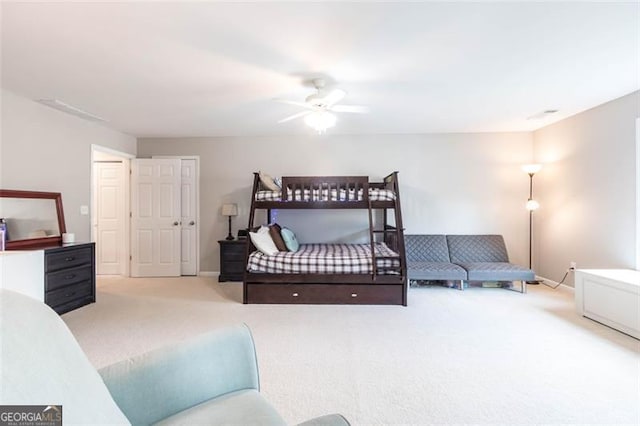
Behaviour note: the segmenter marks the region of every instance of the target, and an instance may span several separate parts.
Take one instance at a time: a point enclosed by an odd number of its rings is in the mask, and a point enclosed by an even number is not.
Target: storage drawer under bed
[[[380,304],[403,305],[403,285],[371,284],[263,284],[246,284],[245,292],[245,303],[256,304],[264,303],[273,304]]]

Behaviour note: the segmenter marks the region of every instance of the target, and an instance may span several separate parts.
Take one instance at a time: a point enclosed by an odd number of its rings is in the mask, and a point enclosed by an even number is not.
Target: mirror
[[[6,250],[19,249],[32,249],[58,245],[62,244],[62,235],[66,230],[60,193],[10,190],[0,190],[0,218],[4,219],[6,227],[6,242],[5,246]]]

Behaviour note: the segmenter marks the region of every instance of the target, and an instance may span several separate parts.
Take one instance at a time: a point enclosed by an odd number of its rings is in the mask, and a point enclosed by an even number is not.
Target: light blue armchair
[[[0,290],[0,328],[2,339],[0,401],[1,405],[63,405],[63,424],[102,425],[126,424],[141,425],[282,425],[286,424],[275,410],[260,394],[257,362],[253,340],[248,327],[241,325],[209,333],[179,345],[160,349],[122,361],[96,372],[64,323],[55,312],[41,302],[8,290]],[[345,426],[350,424],[340,415],[328,415],[302,423],[307,426]]]

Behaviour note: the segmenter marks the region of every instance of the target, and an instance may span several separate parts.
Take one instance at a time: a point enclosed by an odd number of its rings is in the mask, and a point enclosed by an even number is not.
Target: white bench
[[[640,271],[620,269],[606,269],[594,270],[577,270],[575,276],[575,297],[576,309],[579,314],[625,333],[640,340]]]

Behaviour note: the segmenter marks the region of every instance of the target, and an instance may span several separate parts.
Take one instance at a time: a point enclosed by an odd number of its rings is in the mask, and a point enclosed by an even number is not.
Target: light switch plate
[[[88,215],[89,213],[89,207],[85,205],[81,205],[83,206],[80,206],[80,214],[83,215]]]

